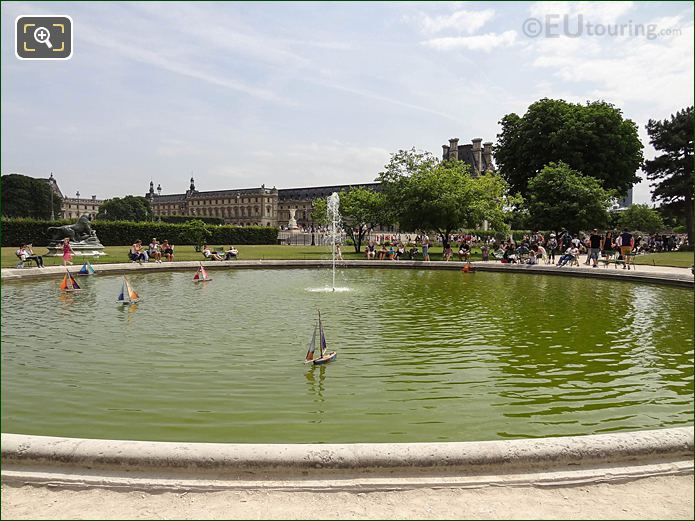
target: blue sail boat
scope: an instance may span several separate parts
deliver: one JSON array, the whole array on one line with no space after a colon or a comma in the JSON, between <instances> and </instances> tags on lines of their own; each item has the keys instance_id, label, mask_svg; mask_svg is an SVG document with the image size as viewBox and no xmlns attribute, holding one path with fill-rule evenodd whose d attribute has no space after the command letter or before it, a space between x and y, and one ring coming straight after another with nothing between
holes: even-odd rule
<instances>
[{"instance_id":1,"label":"blue sail boat","mask_svg":"<svg viewBox=\"0 0 695 521\"><path fill-rule=\"evenodd\" d=\"M123 279L123 283L117 302L124 305L128 305L137 303L140 299L138 294L132 289L126 277L124 275Z\"/></svg>"},{"instance_id":2,"label":"blue sail boat","mask_svg":"<svg viewBox=\"0 0 695 521\"><path fill-rule=\"evenodd\" d=\"M91 275L95 274L95 271L93 267L89 261L85 261L83 265L79 271L78 270L77 274L82 276Z\"/></svg>"},{"instance_id":3,"label":"blue sail boat","mask_svg":"<svg viewBox=\"0 0 695 521\"><path fill-rule=\"evenodd\" d=\"M318 325L315 325L312 337L309 343L307 353L305 359L305 363L312 363L315 365L321 365L332 361L336 359L337 353L333 351L328 353L327 349L327 345L324 331L321 318L320 311L318 313L319 318ZM314 358L317 330L319 333L319 358Z\"/></svg>"}]
</instances>

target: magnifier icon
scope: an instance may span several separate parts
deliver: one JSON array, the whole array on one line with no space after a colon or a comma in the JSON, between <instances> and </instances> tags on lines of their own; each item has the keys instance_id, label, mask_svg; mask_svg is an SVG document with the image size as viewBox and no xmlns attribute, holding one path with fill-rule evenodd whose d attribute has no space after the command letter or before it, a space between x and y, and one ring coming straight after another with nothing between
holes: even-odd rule
<instances>
[{"instance_id":1,"label":"magnifier icon","mask_svg":"<svg viewBox=\"0 0 695 521\"><path fill-rule=\"evenodd\" d=\"M50 41L50 34L49 30L44 27L38 27L34 32L34 37L37 42L46 44L49 49L53 47Z\"/></svg>"}]
</instances>

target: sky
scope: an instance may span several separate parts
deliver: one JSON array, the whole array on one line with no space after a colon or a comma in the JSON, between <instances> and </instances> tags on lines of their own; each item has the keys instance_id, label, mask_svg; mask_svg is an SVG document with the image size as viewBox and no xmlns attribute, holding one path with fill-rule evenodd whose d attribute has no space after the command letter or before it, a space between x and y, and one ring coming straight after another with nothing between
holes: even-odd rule
<instances>
[{"instance_id":1,"label":"sky","mask_svg":"<svg viewBox=\"0 0 695 521\"><path fill-rule=\"evenodd\" d=\"M693 4L689 2L460 2L357 3L281 2L217 3L3 2L1 9L1 174L16 173L46 178L52 171L65 195L103 198L146 193L151 179L164 193L184 193L193 174L198 191L259 187L285 188L372 182L395 151L414 147L441 156L441 145L456 136L464 144L476 137L495 142L501 117L512 112L522 115L533 101L546 97L580 103L599 99L612 103L638 125L646 159L655 156L644 127L649 119L663 119L693 103ZM30 14L68 14L75 25L73 58L63 61L21 61L14 56L15 17ZM649 182L643 181L635 187L634 202L650 203Z\"/></svg>"}]
</instances>

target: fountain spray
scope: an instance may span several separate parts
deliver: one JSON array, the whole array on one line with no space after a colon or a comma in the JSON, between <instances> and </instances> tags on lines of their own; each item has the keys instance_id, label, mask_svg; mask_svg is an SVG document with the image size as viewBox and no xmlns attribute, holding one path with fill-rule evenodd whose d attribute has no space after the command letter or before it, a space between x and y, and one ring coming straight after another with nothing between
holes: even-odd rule
<instances>
[{"instance_id":1,"label":"fountain spray","mask_svg":"<svg viewBox=\"0 0 695 521\"><path fill-rule=\"evenodd\" d=\"M341 220L339 210L340 200L337 192L333 192L327 199L327 216L330 226L329 235L329 239L331 243L332 251L332 291L335 291L336 258L336 243L341 239L340 222Z\"/></svg>"}]
</instances>

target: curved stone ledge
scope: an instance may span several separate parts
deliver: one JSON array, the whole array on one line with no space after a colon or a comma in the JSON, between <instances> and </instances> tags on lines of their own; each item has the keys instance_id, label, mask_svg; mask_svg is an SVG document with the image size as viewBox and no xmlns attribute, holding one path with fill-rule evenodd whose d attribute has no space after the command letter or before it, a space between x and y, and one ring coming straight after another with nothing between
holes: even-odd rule
<instances>
[{"instance_id":1,"label":"curved stone ledge","mask_svg":"<svg viewBox=\"0 0 695 521\"><path fill-rule=\"evenodd\" d=\"M627 271L610 268L560 267L545 265L511 265L494 262L474 262L475 271L480 271L551 275L619 280L635 282L645 282L693 288L694 276L685 268L666 268L654 271L652 267L642 267L644 271L634 270ZM211 270L227 269L312 268L327 268L332 266L331 260L264 260L238 261L206 261L201 264ZM353 268L403 269L460 270L466 263L454 261L450 262L434 261L430 262L414 261L352 261L341 261L336 264L340 269ZM173 263L151 264L124 263L116 264L96 264L97 273L120 274L154 271L194 271L201 263L197 261L178 261ZM65 268L61 266L54 266L46 268L2 269L0 276L3 281L48 278L64 272Z\"/></svg>"},{"instance_id":2,"label":"curved stone ledge","mask_svg":"<svg viewBox=\"0 0 695 521\"><path fill-rule=\"evenodd\" d=\"M3 434L1 443L3 470L22 468L53 468L104 472L122 470L163 474L192 472L197 476L211 475L228 479L263 479L287 477L366 475L475 475L525 471L546 471L632 465L651 465L688 460L692 461L693 447L693 426L655 430L584 436L473 442L423 443L370 443L313 445L307 444L245 444L161 442L85 439Z\"/></svg>"}]
</instances>

